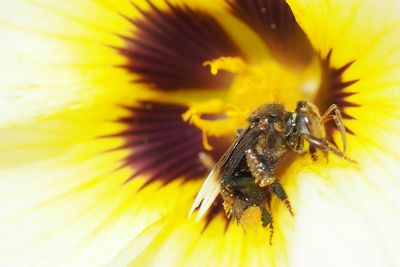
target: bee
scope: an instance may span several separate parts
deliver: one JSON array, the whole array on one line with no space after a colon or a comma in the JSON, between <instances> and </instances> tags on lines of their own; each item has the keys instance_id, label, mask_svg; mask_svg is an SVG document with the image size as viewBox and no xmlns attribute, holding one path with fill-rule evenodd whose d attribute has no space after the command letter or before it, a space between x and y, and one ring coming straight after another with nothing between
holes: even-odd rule
<instances>
[{"instance_id":1,"label":"bee","mask_svg":"<svg viewBox=\"0 0 400 267\"><path fill-rule=\"evenodd\" d=\"M299 101L294 112L289 111L280 103L268 103L254 110L247 119L249 125L238 132L238 138L230 147L212 169L196 197L189 214L190 216L195 209L199 209L197 220L204 216L218 195L222 195L224 208L228 216L232 216L240 224L244 226L248 220L252 220L257 217L262 226L270 228L270 242L273 234L273 219L270 207L270 201L273 194L282 201L292 216L294 212L288 197L276 173L276 169L288 153L292 152L301 155L305 154L304 145L305 141L309 143L309 150L313 160L317 159L315 150L321 150L327 159L329 151L342 159L352 162L356 162L345 155L347 144L346 133L342 117L339 109L335 104L329 107L322 116L315 105L308 101ZM332 146L327 142L325 124L333 119L341 135L343 145L342 150Z\"/></svg>"}]
</instances>

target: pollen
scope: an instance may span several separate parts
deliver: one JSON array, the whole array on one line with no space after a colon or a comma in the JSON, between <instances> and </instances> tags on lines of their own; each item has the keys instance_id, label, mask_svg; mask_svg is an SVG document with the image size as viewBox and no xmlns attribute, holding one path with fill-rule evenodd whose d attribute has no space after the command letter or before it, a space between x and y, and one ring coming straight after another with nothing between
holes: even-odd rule
<instances>
[{"instance_id":1,"label":"pollen","mask_svg":"<svg viewBox=\"0 0 400 267\"><path fill-rule=\"evenodd\" d=\"M239 222L242 227L246 230L254 230L258 228L261 224L261 212L260 208L255 206L250 206L252 207L247 208L241 215Z\"/></svg>"}]
</instances>

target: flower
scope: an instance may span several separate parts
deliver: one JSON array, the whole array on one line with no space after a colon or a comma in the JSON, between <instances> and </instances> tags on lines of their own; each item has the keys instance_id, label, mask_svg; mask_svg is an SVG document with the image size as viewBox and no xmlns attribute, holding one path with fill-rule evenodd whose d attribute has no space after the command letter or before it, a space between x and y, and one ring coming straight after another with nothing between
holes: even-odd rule
<instances>
[{"instance_id":1,"label":"flower","mask_svg":"<svg viewBox=\"0 0 400 267\"><path fill-rule=\"evenodd\" d=\"M71 1L21 0L2 4L0 15L1 35L4 41L0 44L2 108L0 122L1 150L0 263L7 266L47 265L94 266L108 264L112 266L178 266L183 265L220 266L345 265L399 265L400 259L395 248L399 236L398 165L400 154L396 146L399 125L399 32L398 3L394 1L345 1L281 0L173 1ZM322 159L314 163L308 156L290 158L279 174L297 214L293 219L280 202L273 199L271 204L275 227L273 245L268 244L268 229L244 232L240 226L228 223L217 201L206 219L198 223L186 216L210 165L218 159L232 141L234 131L243 125L245 117L252 109L266 102L281 101L290 111L302 97L312 98L322 112L332 103L340 105L347 128L349 155L359 162L355 165L331 156L328 164ZM329 125L330 142L338 142L339 134Z\"/></svg>"}]
</instances>

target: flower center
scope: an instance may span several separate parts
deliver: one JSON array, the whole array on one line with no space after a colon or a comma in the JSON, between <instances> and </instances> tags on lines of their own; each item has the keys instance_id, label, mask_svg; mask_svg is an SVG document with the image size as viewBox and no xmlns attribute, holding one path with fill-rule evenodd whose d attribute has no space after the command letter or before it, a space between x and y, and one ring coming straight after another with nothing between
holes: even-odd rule
<instances>
[{"instance_id":1,"label":"flower center","mask_svg":"<svg viewBox=\"0 0 400 267\"><path fill-rule=\"evenodd\" d=\"M320 64L318 60L312 61L306 68L293 70L286 67L273 60L265 60L257 64L250 64L238 57L222 57L204 62L203 66L210 67L211 75L217 76L221 70L232 73L235 77L224 99L213 99L203 102L192 103L190 108L187 112L183 114L183 120L192 124L202 130L203 134L203 145L208 151L212 149L207 140L208 136L220 137L231 133L244 125L247 115L253 110L265 103L278 101L284 103L288 109L293 109L297 101L301 99L309 99L314 97L321 83ZM212 119L205 117L211 114L219 115L219 119L215 119L215 115Z\"/></svg>"},{"instance_id":2,"label":"flower center","mask_svg":"<svg viewBox=\"0 0 400 267\"><path fill-rule=\"evenodd\" d=\"M233 142L234 132L245 125L247 115L258 106L273 101L282 102L288 110L293 110L297 101L303 99L312 100L323 113L332 104L338 105L344 119L356 119L347 112L347 108L359 106L347 98L356 93L347 88L358 80L344 80L343 75L353 62L346 62L340 66L332 66L331 56L337 52L331 51L326 55L319 55L313 48L306 35L298 25L287 3L283 0L270 1L228 0L229 13L222 12L217 14L208 10L194 9L186 5L175 5L166 1L164 9L148 1L148 9L136 8L142 17L128 19L133 25L133 35L121 35L125 45L116 48L118 52L126 57L126 63L120 65L132 74L132 78L136 83L147 84L147 89L141 100L126 108L129 113L117 121L125 124L126 129L109 137L124 137L124 144L114 149L129 149L130 153L122 162L122 166L129 166L134 171L127 182L138 177L146 177L146 184L161 180L165 184L179 178L188 179L202 178ZM334 124L327 125L327 139L333 143ZM210 214L220 214L220 200ZM347 127L347 133L353 133Z\"/></svg>"}]
</instances>

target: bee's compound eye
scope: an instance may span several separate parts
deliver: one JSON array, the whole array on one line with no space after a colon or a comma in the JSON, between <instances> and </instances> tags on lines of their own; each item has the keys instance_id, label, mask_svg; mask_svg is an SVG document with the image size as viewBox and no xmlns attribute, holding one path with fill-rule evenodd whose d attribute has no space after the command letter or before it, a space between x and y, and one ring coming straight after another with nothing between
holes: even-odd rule
<instances>
[{"instance_id":1,"label":"bee's compound eye","mask_svg":"<svg viewBox=\"0 0 400 267\"><path fill-rule=\"evenodd\" d=\"M278 118L276 114L269 114L268 117L268 122L271 122L269 123L277 121L277 117Z\"/></svg>"}]
</instances>

